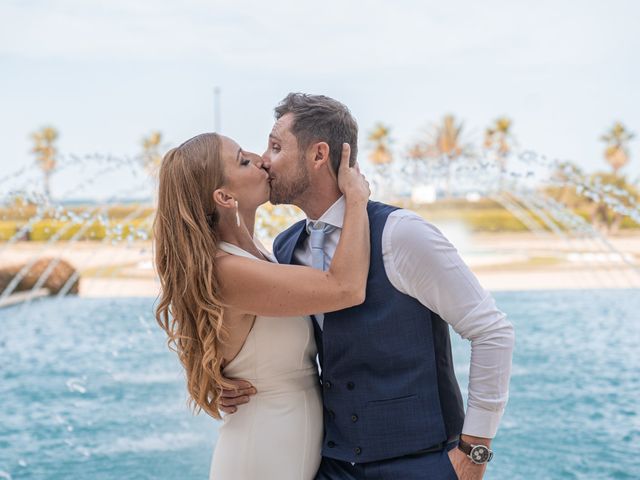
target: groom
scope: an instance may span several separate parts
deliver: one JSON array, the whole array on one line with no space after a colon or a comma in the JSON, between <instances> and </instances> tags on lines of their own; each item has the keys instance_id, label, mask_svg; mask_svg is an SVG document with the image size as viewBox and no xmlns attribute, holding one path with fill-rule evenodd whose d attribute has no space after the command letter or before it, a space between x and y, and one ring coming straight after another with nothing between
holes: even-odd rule
<instances>
[{"instance_id":1,"label":"groom","mask_svg":"<svg viewBox=\"0 0 640 480\"><path fill-rule=\"evenodd\" d=\"M342 311L315 315L314 327L320 360L324 410L323 458L316 479L481 479L493 452L489 450L507 401L514 335L512 326L439 230L412 212L376 202L368 202L371 238L371 257L365 303ZM308 219L297 223L276 238L273 250L279 262L315 266L329 265L340 237L345 206L335 178L343 142L351 145L352 165L357 155L357 124L346 106L330 97L291 93L274 109L276 118L263 159L271 180L271 204L294 204L304 211ZM453 368L448 325L470 342L472 347L466 416Z\"/></svg>"}]
</instances>

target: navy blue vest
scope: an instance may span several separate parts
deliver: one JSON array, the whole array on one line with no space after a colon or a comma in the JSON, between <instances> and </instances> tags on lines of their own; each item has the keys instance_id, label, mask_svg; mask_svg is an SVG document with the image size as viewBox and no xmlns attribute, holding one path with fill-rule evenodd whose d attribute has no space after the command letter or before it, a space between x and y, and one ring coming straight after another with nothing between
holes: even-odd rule
<instances>
[{"instance_id":1,"label":"navy blue vest","mask_svg":"<svg viewBox=\"0 0 640 480\"><path fill-rule=\"evenodd\" d=\"M314 323L320 361L323 388L324 424L323 456L351 462L363 463L406 455L435 445L461 432L464 419L462 398L454 373L448 324L414 298L397 291L390 282L384 269L381 240L388 215L397 208L376 202L368 202L371 238L371 260L364 304L325 315L323 331ZM306 237L305 221L300 221L278 236L274 243L274 253L280 263L293 263L293 252Z\"/></svg>"}]
</instances>

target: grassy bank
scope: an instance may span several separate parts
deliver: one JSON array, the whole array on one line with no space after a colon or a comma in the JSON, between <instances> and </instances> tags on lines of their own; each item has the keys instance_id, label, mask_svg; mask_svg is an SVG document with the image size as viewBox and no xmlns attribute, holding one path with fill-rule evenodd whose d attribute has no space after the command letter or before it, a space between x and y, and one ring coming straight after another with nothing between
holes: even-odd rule
<instances>
[{"instance_id":1,"label":"grassy bank","mask_svg":"<svg viewBox=\"0 0 640 480\"><path fill-rule=\"evenodd\" d=\"M101 240L108 239L119 240L128 238L137 239L149 238L154 210L150 207L137 205L116 205L105 208L93 206L79 206L67 209L63 212L48 211L42 214L38 220L34 221L38 212L35 206L29 205L13 208L0 208L0 241L6 241L23 231L19 236L20 240L47 241L54 237L61 240L67 241L74 238L81 240Z\"/></svg>"},{"instance_id":2,"label":"grassy bank","mask_svg":"<svg viewBox=\"0 0 640 480\"><path fill-rule=\"evenodd\" d=\"M130 239L144 239L150 237L153 210L150 206L128 205L113 205L99 215L95 207L74 207L55 217L53 213L44 215L42 219L31 223L28 229L20 236L22 240L47 241L54 237L67 241L73 238L85 240L102 240L106 238L115 240ZM517 218L499 204L490 200L483 200L476 202L469 202L462 200L449 200L426 205L416 205L409 203L399 203L398 205L415 211L426 219L435 223L446 221L462 222L471 232L525 232L529 229ZM16 235L37 213L34 205L20 208L5 208L0 210L0 241L6 241ZM629 218L622 220L621 229L628 230L640 228L640 226ZM590 223L590 211L578 209L574 212ZM272 221L284 229L289 222L287 218L277 217ZM542 220L531 213L533 219L544 229L549 229Z\"/></svg>"},{"instance_id":3,"label":"grassy bank","mask_svg":"<svg viewBox=\"0 0 640 480\"><path fill-rule=\"evenodd\" d=\"M477 202L470 202L463 200L444 200L436 203L424 205L414 205L409 202L399 204L399 206L413 210L426 219L435 223L442 221L457 221L463 223L471 232L525 232L529 230L521 221L498 203L488 199L484 199ZM639 229L640 226L628 217L624 217L620 229ZM587 223L591 223L591 212L586 209L578 209L572 212L583 218ZM549 230L544 221L532 212L528 213L543 230Z\"/></svg>"}]
</instances>

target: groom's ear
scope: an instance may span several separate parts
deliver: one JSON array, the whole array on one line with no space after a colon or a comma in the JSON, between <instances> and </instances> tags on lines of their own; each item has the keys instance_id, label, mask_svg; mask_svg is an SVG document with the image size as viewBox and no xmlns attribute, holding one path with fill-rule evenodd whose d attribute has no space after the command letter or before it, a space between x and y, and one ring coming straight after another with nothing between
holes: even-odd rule
<instances>
[{"instance_id":1,"label":"groom's ear","mask_svg":"<svg viewBox=\"0 0 640 480\"><path fill-rule=\"evenodd\" d=\"M318 142L311 145L310 147L313 160L313 168L318 170L327 166L331 170L331 166L329 157L330 149L329 145L325 142Z\"/></svg>"}]
</instances>

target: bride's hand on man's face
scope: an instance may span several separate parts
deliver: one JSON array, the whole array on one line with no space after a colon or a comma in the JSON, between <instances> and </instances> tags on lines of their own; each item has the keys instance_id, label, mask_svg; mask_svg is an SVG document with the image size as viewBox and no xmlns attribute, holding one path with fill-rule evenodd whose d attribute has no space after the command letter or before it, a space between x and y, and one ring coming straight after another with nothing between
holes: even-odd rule
<instances>
[{"instance_id":1,"label":"bride's hand on man's face","mask_svg":"<svg viewBox=\"0 0 640 480\"><path fill-rule=\"evenodd\" d=\"M257 393L256 389L247 381L243 380L225 379L229 382L235 385L235 388L223 390L220 400L220 409L223 413L230 414L235 413L239 405L248 403L251 396Z\"/></svg>"},{"instance_id":2,"label":"bride's hand on man's face","mask_svg":"<svg viewBox=\"0 0 640 480\"><path fill-rule=\"evenodd\" d=\"M350 145L347 143L343 143L341 158L338 174L338 186L341 192L348 198L367 200L370 195L369 183L361 172L357 163L352 167L349 166L349 162L351 153Z\"/></svg>"}]
</instances>

